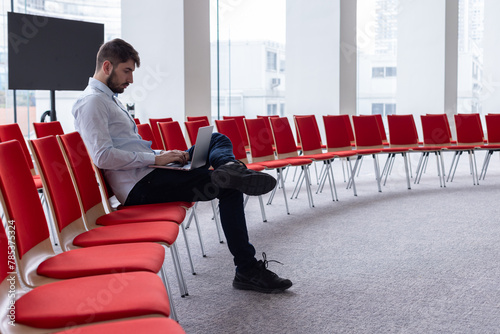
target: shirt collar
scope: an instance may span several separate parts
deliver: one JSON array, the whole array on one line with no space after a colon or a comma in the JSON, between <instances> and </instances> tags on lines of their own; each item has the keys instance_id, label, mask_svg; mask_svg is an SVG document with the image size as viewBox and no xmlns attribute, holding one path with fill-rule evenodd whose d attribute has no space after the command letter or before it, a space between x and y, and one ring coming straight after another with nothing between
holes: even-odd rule
<instances>
[{"instance_id":1,"label":"shirt collar","mask_svg":"<svg viewBox=\"0 0 500 334\"><path fill-rule=\"evenodd\" d=\"M94 78L90 77L89 80L89 86L90 86L97 89L101 91L111 98L115 95L108 86L103 83L100 81Z\"/></svg>"}]
</instances>

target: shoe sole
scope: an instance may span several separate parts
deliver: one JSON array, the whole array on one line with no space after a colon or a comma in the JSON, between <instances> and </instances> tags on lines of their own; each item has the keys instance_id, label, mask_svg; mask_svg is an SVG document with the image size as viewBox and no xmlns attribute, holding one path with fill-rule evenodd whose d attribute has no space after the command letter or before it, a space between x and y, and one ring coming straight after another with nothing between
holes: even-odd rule
<instances>
[{"instance_id":1,"label":"shoe sole","mask_svg":"<svg viewBox=\"0 0 500 334\"><path fill-rule=\"evenodd\" d=\"M292 284L289 285L281 288L272 288L274 289L263 288L253 285L245 283L239 282L233 282L233 286L235 289L242 290L251 290L263 293L268 293L270 294L275 293L279 293L283 292L292 286Z\"/></svg>"},{"instance_id":2,"label":"shoe sole","mask_svg":"<svg viewBox=\"0 0 500 334\"><path fill-rule=\"evenodd\" d=\"M275 188L276 184L276 178L264 173L244 175L238 174L233 174L226 170L222 171L215 170L212 174L212 182L217 186L221 188L229 188L238 190L248 195L256 196L266 194Z\"/></svg>"}]
</instances>

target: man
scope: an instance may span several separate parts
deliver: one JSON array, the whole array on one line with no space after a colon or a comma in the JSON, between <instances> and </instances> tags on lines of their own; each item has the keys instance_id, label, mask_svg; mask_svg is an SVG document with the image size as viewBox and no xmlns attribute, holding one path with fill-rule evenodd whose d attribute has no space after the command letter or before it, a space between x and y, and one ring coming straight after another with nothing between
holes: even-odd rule
<instances>
[{"instance_id":1,"label":"man","mask_svg":"<svg viewBox=\"0 0 500 334\"><path fill-rule=\"evenodd\" d=\"M268 174L248 170L242 163L235 161L231 143L227 137L217 133L212 134L208 161L206 166L189 171L170 170L147 167L151 165L166 165L172 162L184 164L191 158L193 147L186 151L152 151L151 142L145 141L138 135L136 124L116 96L124 91L133 81L133 71L141 65L138 52L128 43L120 39L115 39L102 45L97 55L96 70L87 87L73 107L72 112L75 118L75 128L81 135L95 164L104 171L105 176L117 198L123 205L133 205L180 201L207 201L218 197L221 221L229 249L233 256L236 270L233 286L238 289L252 290L268 293L283 291L292 286L292 281L280 277L267 269L268 260L260 261L255 260L255 250L249 241L243 206L243 194L258 195L271 191L276 184L276 180ZM213 166L213 171L207 168Z\"/></svg>"}]
</instances>

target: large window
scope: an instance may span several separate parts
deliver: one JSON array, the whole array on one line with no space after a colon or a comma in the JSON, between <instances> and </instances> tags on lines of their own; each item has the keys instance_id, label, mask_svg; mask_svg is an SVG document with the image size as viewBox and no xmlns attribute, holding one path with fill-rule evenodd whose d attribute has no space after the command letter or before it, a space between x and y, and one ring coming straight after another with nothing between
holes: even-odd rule
<instances>
[{"instance_id":1,"label":"large window","mask_svg":"<svg viewBox=\"0 0 500 334\"><path fill-rule=\"evenodd\" d=\"M221 118L225 115L244 115L251 118L261 115L275 115L284 110L285 96L285 64L286 60L285 47L285 30L286 0L211 0L211 53L212 119ZM230 102L237 100L237 104Z\"/></svg>"},{"instance_id":2,"label":"large window","mask_svg":"<svg viewBox=\"0 0 500 334\"><path fill-rule=\"evenodd\" d=\"M483 89L483 77L482 73L483 63L483 44L484 22L484 0L459 0L459 38L458 43L459 47L458 52L458 91L457 112L462 113L477 112L481 113L482 109L480 99Z\"/></svg>"},{"instance_id":3,"label":"large window","mask_svg":"<svg viewBox=\"0 0 500 334\"><path fill-rule=\"evenodd\" d=\"M358 12L357 17L358 71L357 114L377 114L386 115L394 112L396 103L397 53L397 19L399 0L358 0L357 8ZM388 105L395 105L389 108L389 113L386 109ZM391 102L385 103L376 102L382 100Z\"/></svg>"}]
</instances>

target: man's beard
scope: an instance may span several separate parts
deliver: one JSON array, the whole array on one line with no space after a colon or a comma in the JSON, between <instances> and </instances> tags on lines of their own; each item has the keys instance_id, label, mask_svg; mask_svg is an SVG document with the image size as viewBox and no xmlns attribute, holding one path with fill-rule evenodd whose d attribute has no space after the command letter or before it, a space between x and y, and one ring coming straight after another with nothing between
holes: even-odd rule
<instances>
[{"instance_id":1,"label":"man's beard","mask_svg":"<svg viewBox=\"0 0 500 334\"><path fill-rule=\"evenodd\" d=\"M114 93L118 94L123 93L125 88L114 79L116 79L116 75L113 69L110 75L107 80L107 85L113 93Z\"/></svg>"}]
</instances>

